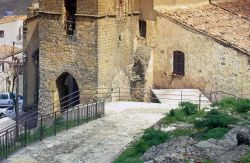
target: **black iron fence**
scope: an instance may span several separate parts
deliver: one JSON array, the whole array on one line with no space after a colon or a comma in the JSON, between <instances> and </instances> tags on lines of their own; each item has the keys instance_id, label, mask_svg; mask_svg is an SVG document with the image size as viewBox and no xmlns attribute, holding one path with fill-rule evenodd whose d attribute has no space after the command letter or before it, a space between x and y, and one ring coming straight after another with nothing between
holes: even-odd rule
<instances>
[{"instance_id":1,"label":"black iron fence","mask_svg":"<svg viewBox=\"0 0 250 163\"><path fill-rule=\"evenodd\" d=\"M63 112L60 110L47 114L34 114L32 118L27 119L26 121L22 122L17 126L14 126L4 131L0 132L0 160L5 158L20 149L34 142L41 141L45 138L52 136L54 136L58 133L80 125L88 122L95 119L99 118L105 114L105 102L95 102L84 105L80 104L70 108L63 110Z\"/></svg>"}]
</instances>

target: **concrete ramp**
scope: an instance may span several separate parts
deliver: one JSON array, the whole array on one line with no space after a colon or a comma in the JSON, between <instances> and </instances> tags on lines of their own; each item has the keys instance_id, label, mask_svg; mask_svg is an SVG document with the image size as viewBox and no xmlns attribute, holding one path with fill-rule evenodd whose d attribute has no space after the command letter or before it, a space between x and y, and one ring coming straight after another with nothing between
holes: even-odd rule
<instances>
[{"instance_id":1,"label":"concrete ramp","mask_svg":"<svg viewBox=\"0 0 250 163\"><path fill-rule=\"evenodd\" d=\"M191 102L199 105L200 103L201 107L201 108L208 107L212 104L211 103L208 98L204 96L200 90L196 89L153 89L152 91L155 97L160 103L172 105L177 107L180 102Z\"/></svg>"}]
</instances>

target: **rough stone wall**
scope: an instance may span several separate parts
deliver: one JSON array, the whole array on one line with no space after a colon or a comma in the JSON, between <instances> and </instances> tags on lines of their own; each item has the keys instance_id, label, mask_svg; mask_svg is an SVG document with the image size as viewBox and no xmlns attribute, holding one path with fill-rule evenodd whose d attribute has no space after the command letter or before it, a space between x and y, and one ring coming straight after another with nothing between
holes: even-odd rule
<instances>
[{"instance_id":1,"label":"rough stone wall","mask_svg":"<svg viewBox=\"0 0 250 163\"><path fill-rule=\"evenodd\" d=\"M241 52L215 40L211 37L203 35L195 31L181 25L166 18L157 17L157 22L151 24L151 28L150 29L155 31L154 35L148 39L148 44L154 47L153 54L154 52L154 86L165 88L197 88L207 92L220 90L236 94L243 93L248 93L250 86L250 66L247 54ZM174 78L172 82L173 62L173 52L177 50L185 53L185 77Z\"/></svg>"},{"instance_id":2,"label":"rough stone wall","mask_svg":"<svg viewBox=\"0 0 250 163\"><path fill-rule=\"evenodd\" d=\"M40 9L41 11L50 12L62 13L64 9L64 0L41 0L40 3Z\"/></svg>"},{"instance_id":3,"label":"rough stone wall","mask_svg":"<svg viewBox=\"0 0 250 163\"><path fill-rule=\"evenodd\" d=\"M136 42L136 37L138 34L138 15L136 16L129 16L121 19L117 18L107 18L99 19L98 24L98 55L99 59L98 85L99 88L109 88L113 87L117 88L120 87L125 89L120 91L125 92L123 91L129 92L131 71L134 62L133 57L135 49L134 45Z\"/></svg>"},{"instance_id":4,"label":"rough stone wall","mask_svg":"<svg viewBox=\"0 0 250 163\"><path fill-rule=\"evenodd\" d=\"M45 104L51 103L52 99L55 101L59 99L56 84L56 80L63 72L67 72L71 74L77 81L80 92L82 101L91 98L86 95L82 96L85 94L91 89L95 89L97 85L97 55L96 32L97 20L84 17L78 17L76 23L76 32L74 36L70 36L66 35L66 31L64 29L64 24L62 20L61 22L62 16L60 15L48 15L46 14L41 16L40 23L40 54L39 58L40 68L40 86L39 90L40 108Z\"/></svg>"},{"instance_id":5,"label":"rough stone wall","mask_svg":"<svg viewBox=\"0 0 250 163\"><path fill-rule=\"evenodd\" d=\"M24 33L24 42L23 40L24 54L25 52L27 58L25 59L23 67L23 77L24 79L23 86L24 104L24 109L26 110L30 110L36 108L37 108L38 96L38 75L39 77L38 70L38 65L39 45L39 25L38 6L33 6L28 8L28 18L24 23L24 29L28 30Z\"/></svg>"},{"instance_id":6,"label":"rough stone wall","mask_svg":"<svg viewBox=\"0 0 250 163\"><path fill-rule=\"evenodd\" d=\"M124 17L118 17L117 2L108 0L88 0L77 1L76 26L75 34L71 36L66 35L64 20L65 20L63 0L53 2L44 0L42 4L42 10L47 12L41 12L40 17L39 35L40 39L39 72L40 76L39 95L39 106L41 110L46 110L46 106L59 99L59 95L56 84L56 80L62 73L67 72L73 76L77 81L81 97L81 102L95 98L97 90L103 90L100 88L123 87L129 94L129 87L131 70L134 60L133 58L136 44L136 37L138 34L138 26L139 14L132 14L132 10L137 12L139 7L138 0L134 2L130 0L125 2L124 6L130 5L131 14L127 14L124 10ZM109 90L104 91L109 93Z\"/></svg>"}]
</instances>

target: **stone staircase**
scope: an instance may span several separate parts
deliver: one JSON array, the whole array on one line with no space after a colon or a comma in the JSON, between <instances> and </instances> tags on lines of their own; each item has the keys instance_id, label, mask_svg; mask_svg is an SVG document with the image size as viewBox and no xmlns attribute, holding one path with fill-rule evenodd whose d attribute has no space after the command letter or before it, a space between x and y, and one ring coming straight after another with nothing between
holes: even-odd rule
<instances>
[{"instance_id":1,"label":"stone staircase","mask_svg":"<svg viewBox=\"0 0 250 163\"><path fill-rule=\"evenodd\" d=\"M200 103L201 108L208 107L212 104L211 103L208 98L204 96L202 92L198 89L153 89L152 92L156 99L161 103L172 105L173 107L177 107L180 102L191 102L199 105Z\"/></svg>"}]
</instances>

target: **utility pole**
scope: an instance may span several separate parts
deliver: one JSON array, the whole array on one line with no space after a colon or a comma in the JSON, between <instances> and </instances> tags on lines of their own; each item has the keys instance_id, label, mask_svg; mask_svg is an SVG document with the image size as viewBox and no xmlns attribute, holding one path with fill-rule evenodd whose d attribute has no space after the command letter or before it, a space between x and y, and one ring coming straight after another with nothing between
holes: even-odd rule
<instances>
[{"instance_id":1,"label":"utility pole","mask_svg":"<svg viewBox=\"0 0 250 163\"><path fill-rule=\"evenodd\" d=\"M15 99L16 97L15 104L16 120L16 137L18 141L19 139L19 76L20 62L19 58L16 58L17 62L16 67L16 95Z\"/></svg>"}]
</instances>

